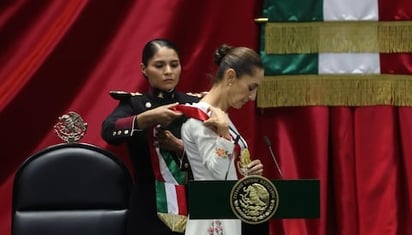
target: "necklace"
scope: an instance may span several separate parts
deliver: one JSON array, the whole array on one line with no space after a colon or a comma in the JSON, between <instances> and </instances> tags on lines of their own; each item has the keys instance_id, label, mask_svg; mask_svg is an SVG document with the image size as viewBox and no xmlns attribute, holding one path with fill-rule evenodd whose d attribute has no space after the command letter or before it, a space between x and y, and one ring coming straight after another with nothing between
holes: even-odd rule
<instances>
[{"instance_id":1,"label":"necklace","mask_svg":"<svg viewBox=\"0 0 412 235\"><path fill-rule=\"evenodd\" d=\"M229 130L230 134L234 140L235 145L236 144L240 144L238 145L242 148L240 149L247 148L247 144L246 142L238 132L230 125L229 126Z\"/></svg>"}]
</instances>

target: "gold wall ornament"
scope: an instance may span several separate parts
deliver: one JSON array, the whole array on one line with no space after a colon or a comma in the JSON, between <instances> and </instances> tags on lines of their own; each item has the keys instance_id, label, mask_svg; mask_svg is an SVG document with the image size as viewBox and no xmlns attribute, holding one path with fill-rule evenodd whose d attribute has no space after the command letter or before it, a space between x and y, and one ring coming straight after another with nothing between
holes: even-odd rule
<instances>
[{"instance_id":1,"label":"gold wall ornament","mask_svg":"<svg viewBox=\"0 0 412 235\"><path fill-rule=\"evenodd\" d=\"M255 175L249 175L239 180L232 188L230 196L230 202L232 210L235 216L244 222L250 224L259 224L265 222L274 216L279 204L279 197L277 189L272 182L263 176Z\"/></svg>"},{"instance_id":2,"label":"gold wall ornament","mask_svg":"<svg viewBox=\"0 0 412 235\"><path fill-rule=\"evenodd\" d=\"M54 125L54 129L55 133L59 136L59 138L68 143L77 142L85 135L87 128L87 123L84 122L80 115L75 112L70 112L68 113L63 115L58 118L60 120Z\"/></svg>"}]
</instances>

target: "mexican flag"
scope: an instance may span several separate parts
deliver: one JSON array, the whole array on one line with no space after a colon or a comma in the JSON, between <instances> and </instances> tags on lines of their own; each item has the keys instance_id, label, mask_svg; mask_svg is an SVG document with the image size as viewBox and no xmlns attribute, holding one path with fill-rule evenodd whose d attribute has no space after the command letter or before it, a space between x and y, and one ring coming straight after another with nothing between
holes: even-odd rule
<instances>
[{"instance_id":1,"label":"mexican flag","mask_svg":"<svg viewBox=\"0 0 412 235\"><path fill-rule=\"evenodd\" d=\"M412 1L407 0L264 0L262 15L264 19L261 30L261 55L264 61L265 69L265 80L258 93L257 106L263 108L267 107L320 105L337 106L355 106L384 105L407 106L412 105L412 31Z\"/></svg>"}]
</instances>

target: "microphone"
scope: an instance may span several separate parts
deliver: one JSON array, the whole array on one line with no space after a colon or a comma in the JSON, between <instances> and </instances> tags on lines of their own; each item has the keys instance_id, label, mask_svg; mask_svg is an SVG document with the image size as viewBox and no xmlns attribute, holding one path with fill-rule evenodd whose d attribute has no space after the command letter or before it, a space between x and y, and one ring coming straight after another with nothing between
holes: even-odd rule
<instances>
[{"instance_id":1,"label":"microphone","mask_svg":"<svg viewBox=\"0 0 412 235\"><path fill-rule=\"evenodd\" d=\"M264 140L266 144L267 145L271 156L276 166L278 172L281 178L283 178L283 175L278 163L272 150L272 145L268 137L266 136L264 136Z\"/></svg>"}]
</instances>

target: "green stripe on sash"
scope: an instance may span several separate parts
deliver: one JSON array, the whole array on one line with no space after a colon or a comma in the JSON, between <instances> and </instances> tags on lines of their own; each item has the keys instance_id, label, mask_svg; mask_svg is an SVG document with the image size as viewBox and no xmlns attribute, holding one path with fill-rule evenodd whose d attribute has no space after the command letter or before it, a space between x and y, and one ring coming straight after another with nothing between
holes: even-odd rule
<instances>
[{"instance_id":1,"label":"green stripe on sash","mask_svg":"<svg viewBox=\"0 0 412 235\"><path fill-rule=\"evenodd\" d=\"M156 183L155 188L156 186L156 191L157 211L163 213L168 213L167 200L165 185L164 183L157 180L154 182Z\"/></svg>"}]
</instances>

